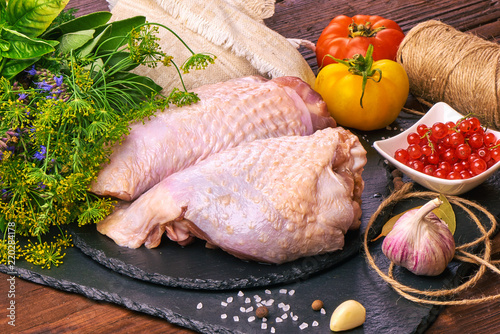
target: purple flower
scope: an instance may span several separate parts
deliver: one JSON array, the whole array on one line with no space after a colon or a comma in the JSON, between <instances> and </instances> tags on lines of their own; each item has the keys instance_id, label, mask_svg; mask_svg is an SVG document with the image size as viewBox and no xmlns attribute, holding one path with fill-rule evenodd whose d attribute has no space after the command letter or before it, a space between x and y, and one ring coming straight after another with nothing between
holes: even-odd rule
<instances>
[{"instance_id":1,"label":"purple flower","mask_svg":"<svg viewBox=\"0 0 500 334\"><path fill-rule=\"evenodd\" d=\"M42 90L48 91L52 90L53 86L49 84L44 80L41 82L35 82L35 83L39 89L44 89Z\"/></svg>"},{"instance_id":2,"label":"purple flower","mask_svg":"<svg viewBox=\"0 0 500 334\"><path fill-rule=\"evenodd\" d=\"M58 76L54 76L54 80L56 84L57 87L60 87L63 83L63 77L61 74L58 78Z\"/></svg>"},{"instance_id":3,"label":"purple flower","mask_svg":"<svg viewBox=\"0 0 500 334\"><path fill-rule=\"evenodd\" d=\"M30 70L25 70L28 74L33 76L37 74L37 72L35 68L35 64L34 66L33 64Z\"/></svg>"},{"instance_id":4,"label":"purple flower","mask_svg":"<svg viewBox=\"0 0 500 334\"><path fill-rule=\"evenodd\" d=\"M33 157L38 160L40 161L44 159L45 159L46 151L46 147L43 145L40 146L40 151L38 151L35 153Z\"/></svg>"},{"instance_id":5,"label":"purple flower","mask_svg":"<svg viewBox=\"0 0 500 334\"><path fill-rule=\"evenodd\" d=\"M23 93L18 93L19 98L17 99L20 100L24 100L28 95L29 94Z\"/></svg>"}]
</instances>

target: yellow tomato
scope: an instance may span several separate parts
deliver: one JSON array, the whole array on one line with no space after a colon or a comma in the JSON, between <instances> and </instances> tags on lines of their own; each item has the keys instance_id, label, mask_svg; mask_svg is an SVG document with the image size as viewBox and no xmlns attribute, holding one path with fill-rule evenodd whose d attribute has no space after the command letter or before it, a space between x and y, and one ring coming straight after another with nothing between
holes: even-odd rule
<instances>
[{"instance_id":1,"label":"yellow tomato","mask_svg":"<svg viewBox=\"0 0 500 334\"><path fill-rule=\"evenodd\" d=\"M362 94L362 76L349 72L348 67L340 63L330 64L321 69L316 79L315 89L323 98L331 115L339 125L365 131L374 130L383 128L390 124L397 118L407 99L409 91L409 80L404 68L399 64L391 60L383 59L372 63L372 69L379 69L383 74L375 73L372 79L367 80L361 105L360 101Z\"/></svg>"}]
</instances>

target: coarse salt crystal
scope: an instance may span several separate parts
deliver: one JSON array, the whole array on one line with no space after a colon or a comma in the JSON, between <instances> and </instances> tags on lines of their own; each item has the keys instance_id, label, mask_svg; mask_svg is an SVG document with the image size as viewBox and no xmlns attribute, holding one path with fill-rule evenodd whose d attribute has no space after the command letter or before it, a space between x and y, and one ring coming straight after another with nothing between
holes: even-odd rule
<instances>
[{"instance_id":1,"label":"coarse salt crystal","mask_svg":"<svg viewBox=\"0 0 500 334\"><path fill-rule=\"evenodd\" d=\"M239 317L237 316L233 316L233 320L236 322L239 322Z\"/></svg>"},{"instance_id":2,"label":"coarse salt crystal","mask_svg":"<svg viewBox=\"0 0 500 334\"><path fill-rule=\"evenodd\" d=\"M264 304L260 303L255 304L258 306L256 307L259 307L264 306L262 305Z\"/></svg>"},{"instance_id":3,"label":"coarse salt crystal","mask_svg":"<svg viewBox=\"0 0 500 334\"><path fill-rule=\"evenodd\" d=\"M280 323L283 322L283 319L279 317L278 316L275 320L276 323Z\"/></svg>"},{"instance_id":4,"label":"coarse salt crystal","mask_svg":"<svg viewBox=\"0 0 500 334\"><path fill-rule=\"evenodd\" d=\"M247 304L251 302L251 299L247 297L245 300L246 305Z\"/></svg>"},{"instance_id":5,"label":"coarse salt crystal","mask_svg":"<svg viewBox=\"0 0 500 334\"><path fill-rule=\"evenodd\" d=\"M248 307L245 311L247 313L252 312L254 310L253 306Z\"/></svg>"},{"instance_id":6,"label":"coarse salt crystal","mask_svg":"<svg viewBox=\"0 0 500 334\"><path fill-rule=\"evenodd\" d=\"M262 324L261 322L261 329L267 329L267 323L263 322Z\"/></svg>"},{"instance_id":7,"label":"coarse salt crystal","mask_svg":"<svg viewBox=\"0 0 500 334\"><path fill-rule=\"evenodd\" d=\"M293 296L295 294L295 290L291 290L287 293L291 296Z\"/></svg>"},{"instance_id":8,"label":"coarse salt crystal","mask_svg":"<svg viewBox=\"0 0 500 334\"><path fill-rule=\"evenodd\" d=\"M244 296L244 294L241 290L240 292L239 290L238 295L240 297Z\"/></svg>"},{"instance_id":9,"label":"coarse salt crystal","mask_svg":"<svg viewBox=\"0 0 500 334\"><path fill-rule=\"evenodd\" d=\"M309 325L308 324L304 322L305 323L303 323L298 327L302 330L308 327Z\"/></svg>"},{"instance_id":10,"label":"coarse salt crystal","mask_svg":"<svg viewBox=\"0 0 500 334\"><path fill-rule=\"evenodd\" d=\"M270 299L265 302L263 300L263 303L267 306L272 306L274 303L274 299Z\"/></svg>"},{"instance_id":11,"label":"coarse salt crystal","mask_svg":"<svg viewBox=\"0 0 500 334\"><path fill-rule=\"evenodd\" d=\"M201 302L197 304L197 308L198 310L203 308L203 304Z\"/></svg>"},{"instance_id":12,"label":"coarse salt crystal","mask_svg":"<svg viewBox=\"0 0 500 334\"><path fill-rule=\"evenodd\" d=\"M317 321L313 321L312 326L315 327L319 326L319 323Z\"/></svg>"},{"instance_id":13,"label":"coarse salt crystal","mask_svg":"<svg viewBox=\"0 0 500 334\"><path fill-rule=\"evenodd\" d=\"M275 333L275 328L273 327L271 327L270 331L271 333Z\"/></svg>"},{"instance_id":14,"label":"coarse salt crystal","mask_svg":"<svg viewBox=\"0 0 500 334\"><path fill-rule=\"evenodd\" d=\"M281 316L282 320L283 318L284 320L288 318L288 314L286 313L285 313Z\"/></svg>"},{"instance_id":15,"label":"coarse salt crystal","mask_svg":"<svg viewBox=\"0 0 500 334\"><path fill-rule=\"evenodd\" d=\"M248 318L248 322L253 322L255 320L255 316L251 316Z\"/></svg>"},{"instance_id":16,"label":"coarse salt crystal","mask_svg":"<svg viewBox=\"0 0 500 334\"><path fill-rule=\"evenodd\" d=\"M227 314L221 314L221 319L226 319L227 318Z\"/></svg>"},{"instance_id":17,"label":"coarse salt crystal","mask_svg":"<svg viewBox=\"0 0 500 334\"><path fill-rule=\"evenodd\" d=\"M233 301L233 297L228 297L226 301L228 302L226 303L231 303Z\"/></svg>"},{"instance_id":18,"label":"coarse salt crystal","mask_svg":"<svg viewBox=\"0 0 500 334\"><path fill-rule=\"evenodd\" d=\"M326 313L326 311L323 307L320 311L321 314L325 315Z\"/></svg>"},{"instance_id":19,"label":"coarse salt crystal","mask_svg":"<svg viewBox=\"0 0 500 334\"><path fill-rule=\"evenodd\" d=\"M271 294L272 292L270 290L266 289L265 292L265 294Z\"/></svg>"},{"instance_id":20,"label":"coarse salt crystal","mask_svg":"<svg viewBox=\"0 0 500 334\"><path fill-rule=\"evenodd\" d=\"M240 307L240 312L244 313L245 311L245 307Z\"/></svg>"},{"instance_id":21,"label":"coarse salt crystal","mask_svg":"<svg viewBox=\"0 0 500 334\"><path fill-rule=\"evenodd\" d=\"M255 295L254 298L254 299L256 302L260 302L262 299L259 295Z\"/></svg>"},{"instance_id":22,"label":"coarse salt crystal","mask_svg":"<svg viewBox=\"0 0 500 334\"><path fill-rule=\"evenodd\" d=\"M222 306L226 307L228 304L226 302L222 301L221 303L221 307Z\"/></svg>"},{"instance_id":23,"label":"coarse salt crystal","mask_svg":"<svg viewBox=\"0 0 500 334\"><path fill-rule=\"evenodd\" d=\"M287 293L287 289L280 289L279 292L281 294L286 294Z\"/></svg>"},{"instance_id":24,"label":"coarse salt crystal","mask_svg":"<svg viewBox=\"0 0 500 334\"><path fill-rule=\"evenodd\" d=\"M298 317L299 316L296 315L292 316L292 320L295 321L299 320L298 319Z\"/></svg>"},{"instance_id":25,"label":"coarse salt crystal","mask_svg":"<svg viewBox=\"0 0 500 334\"><path fill-rule=\"evenodd\" d=\"M290 305L288 304L286 305L284 305L282 309L286 312L290 310Z\"/></svg>"},{"instance_id":26,"label":"coarse salt crystal","mask_svg":"<svg viewBox=\"0 0 500 334\"><path fill-rule=\"evenodd\" d=\"M281 302L278 304L278 308L282 308L286 305L282 302Z\"/></svg>"}]
</instances>

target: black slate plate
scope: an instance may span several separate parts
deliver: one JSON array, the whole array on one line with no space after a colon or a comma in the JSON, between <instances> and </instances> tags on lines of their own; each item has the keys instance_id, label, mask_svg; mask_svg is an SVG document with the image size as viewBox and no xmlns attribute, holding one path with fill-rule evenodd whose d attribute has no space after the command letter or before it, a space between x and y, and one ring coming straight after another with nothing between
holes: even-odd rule
<instances>
[{"instance_id":1,"label":"black slate plate","mask_svg":"<svg viewBox=\"0 0 500 334\"><path fill-rule=\"evenodd\" d=\"M357 254L361 245L360 231L351 231L347 234L343 250L334 252L318 257L308 257L280 265L272 265L253 262L243 261L220 250L207 249L204 242L200 240L186 247L182 247L164 237L160 246L154 249L148 249L144 247L137 249L130 249L116 245L111 239L100 234L93 225L71 229L75 245L96 261L113 270L134 278L168 286L195 289L208 289L213 290L255 287L290 282L304 278L342 262ZM364 146L368 153L368 162L363 173L365 181L365 188L362 199L363 216L362 220L365 225L371 214L378 207L381 195L387 188L386 168L381 162L378 154L367 141L362 140Z\"/></svg>"},{"instance_id":2,"label":"black slate plate","mask_svg":"<svg viewBox=\"0 0 500 334\"><path fill-rule=\"evenodd\" d=\"M369 333L423 333L439 313L440 307L410 302L400 296L377 275L366 263L363 254L357 254L350 259L318 273L286 284L242 289L218 290L197 290L168 287L122 275L101 265L84 254L77 248L69 248L63 265L46 271L23 261L18 261L13 269L0 264L0 271L11 275L66 291L78 293L91 299L111 302L141 312L165 319L172 323L204 333L329 333L329 322L331 313L342 302L348 299L354 299L362 303L368 310L365 324L349 332L354 334ZM471 266L452 261L442 275L435 277L418 277L403 269L396 268L395 274L404 283L421 290L447 288L455 286L470 273ZM469 241L479 235L478 231L462 212L456 211L458 216L456 239L461 243ZM388 262L380 250L381 240L370 245L371 252L382 270L386 270ZM265 323L253 317L259 302L268 304L269 315ZM311 301L321 299L325 306L325 312L316 312L311 309ZM374 237L379 231L385 219L379 219L372 234ZM405 210L412 202L396 206L395 211ZM481 192L487 191L492 184L477 189ZM499 186L500 179L494 183ZM499 216L497 207L495 215Z\"/></svg>"},{"instance_id":3,"label":"black slate plate","mask_svg":"<svg viewBox=\"0 0 500 334\"><path fill-rule=\"evenodd\" d=\"M0 264L0 272L66 291L78 293L91 299L111 302L133 310L145 313L165 319L172 323L204 333L269 333L273 327L276 333L329 333L329 317L337 305L347 299L356 299L367 308L367 317L364 325L348 333L423 333L441 311L439 307L414 303L402 298L390 287L367 265L363 254L356 254L349 259L329 268L286 284L230 290L197 290L168 287L123 275L101 265L75 247L66 250L67 255L63 265L46 270L19 260L13 269ZM457 286L473 269L468 265L452 261L442 275L435 277L418 277L398 268L395 273L402 282L420 290ZM498 201L500 194L500 176L498 172L494 177L462 197L478 202L489 210L498 219L500 212ZM478 234L477 230L465 216L459 212L455 238L460 245ZM245 311L250 307L257 307L256 297L275 302L269 307L270 314L267 320L267 329L263 329L263 320L252 320L253 313ZM373 178L384 181L384 185L368 198L374 209L382 199L377 193L384 194L388 182L386 172ZM380 241L370 245L370 251L383 271L387 268L387 261L381 251ZM312 311L310 305L313 299L324 300L326 310L324 314ZM415 117L399 118L395 132L400 127L407 127ZM375 224L372 236L378 234L386 218L386 213ZM392 134L382 131L366 137L372 141ZM394 212L403 210L416 203L409 202L394 208ZM377 164L383 165L383 160L377 156ZM308 325L304 330L300 325ZM369 183L375 180L367 179Z\"/></svg>"}]
</instances>

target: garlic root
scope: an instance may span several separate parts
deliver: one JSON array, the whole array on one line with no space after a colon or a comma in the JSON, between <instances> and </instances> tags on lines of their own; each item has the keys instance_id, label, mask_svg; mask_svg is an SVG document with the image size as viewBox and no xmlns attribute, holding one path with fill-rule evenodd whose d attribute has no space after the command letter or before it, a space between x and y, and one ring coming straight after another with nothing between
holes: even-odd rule
<instances>
[{"instance_id":1,"label":"garlic root","mask_svg":"<svg viewBox=\"0 0 500 334\"><path fill-rule=\"evenodd\" d=\"M357 327L361 325L365 322L366 318L366 311L362 304L354 300L347 300L338 306L334 311L331 317L330 323L330 327L331 331L344 331L352 329Z\"/></svg>"}]
</instances>

